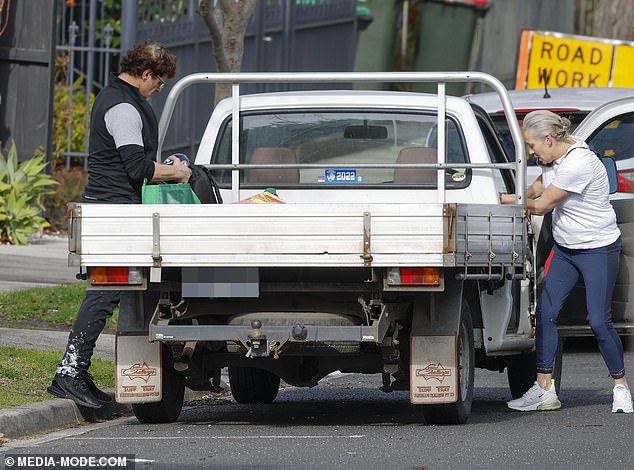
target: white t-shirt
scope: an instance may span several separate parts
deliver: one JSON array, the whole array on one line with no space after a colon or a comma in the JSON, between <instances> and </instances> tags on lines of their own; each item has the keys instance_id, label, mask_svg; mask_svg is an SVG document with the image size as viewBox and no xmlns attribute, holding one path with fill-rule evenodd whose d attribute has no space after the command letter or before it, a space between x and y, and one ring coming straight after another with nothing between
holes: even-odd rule
<instances>
[{"instance_id":1,"label":"white t-shirt","mask_svg":"<svg viewBox=\"0 0 634 470\"><path fill-rule=\"evenodd\" d=\"M596 248L608 245L616 241L620 235L615 213L609 200L609 180L604 166L597 156L590 150L585 142L577 141L569 150L566 155L554 161L552 166L542 168L542 183L545 189L550 184L571 193L568 197L553 210L552 218L553 236L556 242L561 246L572 249L583 249Z\"/></svg>"}]
</instances>

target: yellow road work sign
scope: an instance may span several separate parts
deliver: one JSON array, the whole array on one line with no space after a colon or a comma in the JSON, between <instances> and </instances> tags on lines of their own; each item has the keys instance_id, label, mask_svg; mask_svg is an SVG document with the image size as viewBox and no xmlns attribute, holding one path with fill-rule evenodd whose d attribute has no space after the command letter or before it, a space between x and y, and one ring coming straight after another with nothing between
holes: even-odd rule
<instances>
[{"instance_id":1,"label":"yellow road work sign","mask_svg":"<svg viewBox=\"0 0 634 470\"><path fill-rule=\"evenodd\" d=\"M549 88L572 87L612 86L617 87L634 87L634 42L623 41L542 31L524 30L522 34L516 77L516 89L543 88L545 83Z\"/></svg>"}]
</instances>

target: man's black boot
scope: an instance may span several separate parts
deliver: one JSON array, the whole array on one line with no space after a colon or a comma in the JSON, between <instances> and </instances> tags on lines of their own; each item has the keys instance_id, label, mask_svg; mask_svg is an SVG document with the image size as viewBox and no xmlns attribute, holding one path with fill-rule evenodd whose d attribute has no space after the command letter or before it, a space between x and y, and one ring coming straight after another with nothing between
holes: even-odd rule
<instances>
[{"instance_id":1,"label":"man's black boot","mask_svg":"<svg viewBox=\"0 0 634 470\"><path fill-rule=\"evenodd\" d=\"M81 374L75 377L73 377L57 373L51 385L47 390L51 393L54 393L50 390L54 384L65 393L65 397L73 400L78 405L91 408L98 408L102 407L102 403L94 396L90 388L88 380Z\"/></svg>"},{"instance_id":2,"label":"man's black boot","mask_svg":"<svg viewBox=\"0 0 634 470\"><path fill-rule=\"evenodd\" d=\"M47 392L57 398L66 398L66 394L62 388L58 384L56 379L54 378L51 384L47 388Z\"/></svg>"},{"instance_id":3,"label":"man's black boot","mask_svg":"<svg viewBox=\"0 0 634 470\"><path fill-rule=\"evenodd\" d=\"M101 390L95 385L94 380L91 374L86 371L82 371L78 374L88 383L88 387L92 394L100 403L105 404L113 402L113 395L109 393L105 392Z\"/></svg>"}]
</instances>

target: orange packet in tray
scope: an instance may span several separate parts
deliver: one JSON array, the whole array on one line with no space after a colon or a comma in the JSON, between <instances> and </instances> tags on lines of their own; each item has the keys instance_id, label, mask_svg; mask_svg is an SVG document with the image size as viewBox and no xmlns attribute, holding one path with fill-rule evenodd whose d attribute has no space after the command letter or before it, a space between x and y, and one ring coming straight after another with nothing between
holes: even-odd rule
<instances>
[{"instance_id":1,"label":"orange packet in tray","mask_svg":"<svg viewBox=\"0 0 634 470\"><path fill-rule=\"evenodd\" d=\"M268 188L261 193L242 200L238 201L239 204L266 204L271 203L286 204L283 200L280 199L276 192L276 188Z\"/></svg>"}]
</instances>

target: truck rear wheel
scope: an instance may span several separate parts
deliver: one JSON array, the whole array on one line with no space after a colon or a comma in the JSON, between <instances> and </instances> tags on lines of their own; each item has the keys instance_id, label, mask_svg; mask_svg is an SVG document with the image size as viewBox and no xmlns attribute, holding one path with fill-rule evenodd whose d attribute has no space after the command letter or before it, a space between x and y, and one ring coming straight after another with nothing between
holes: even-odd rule
<instances>
[{"instance_id":1,"label":"truck rear wheel","mask_svg":"<svg viewBox=\"0 0 634 470\"><path fill-rule=\"evenodd\" d=\"M466 422L470 414L473 399L474 383L474 369L475 365L473 329L470 308L465 298L462 303L458 336L458 382L457 386L458 394L458 398L455 403L440 405L425 405L423 408L423 414L427 424L462 424Z\"/></svg>"},{"instance_id":2,"label":"truck rear wheel","mask_svg":"<svg viewBox=\"0 0 634 470\"><path fill-rule=\"evenodd\" d=\"M536 354L533 350L533 352L513 357L508 364L507 369L507 375L509 386L513 399L519 398L532 386L536 379Z\"/></svg>"},{"instance_id":3,"label":"truck rear wheel","mask_svg":"<svg viewBox=\"0 0 634 470\"><path fill-rule=\"evenodd\" d=\"M267 404L273 402L278 393L280 382L280 378L276 375L266 370L254 368L236 367L229 367L228 372L231 391L236 402L243 404Z\"/></svg>"},{"instance_id":4,"label":"truck rear wheel","mask_svg":"<svg viewBox=\"0 0 634 470\"><path fill-rule=\"evenodd\" d=\"M136 404L131 405L136 418L143 424L164 423L174 422L179 416L182 409L185 386L185 381L183 375L174 370L171 350L170 346L162 345L162 398L159 402Z\"/></svg>"}]
</instances>

